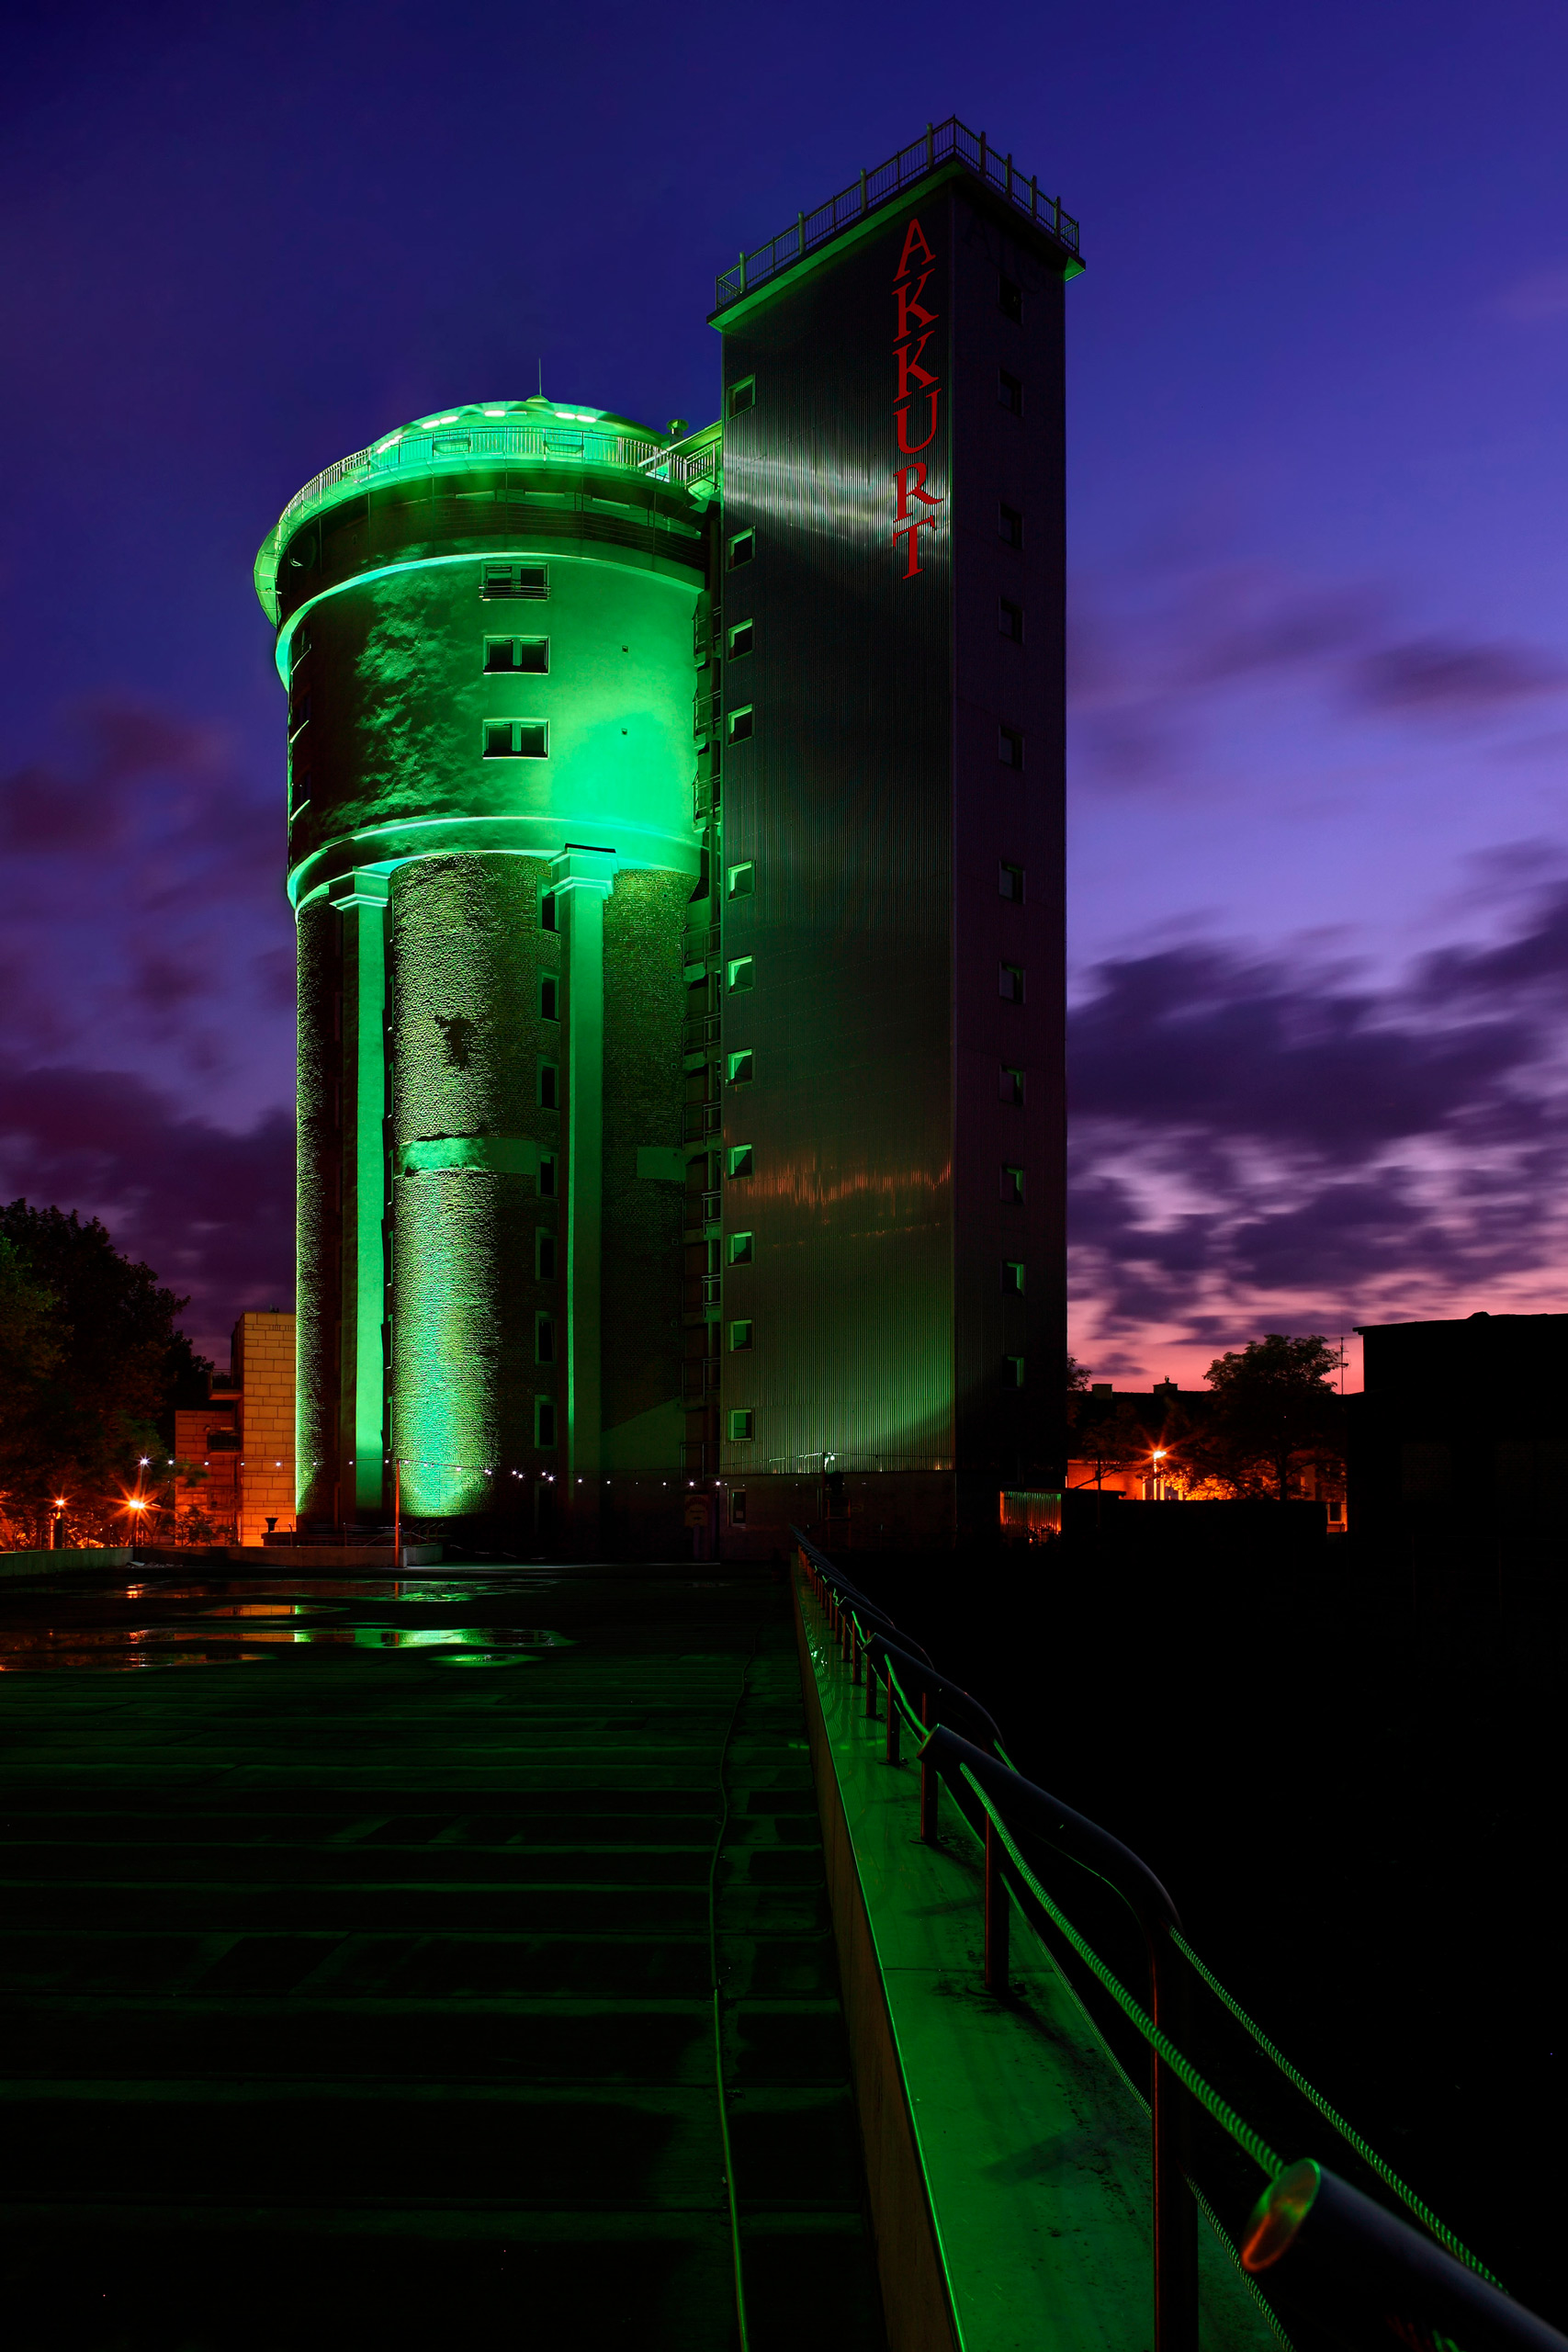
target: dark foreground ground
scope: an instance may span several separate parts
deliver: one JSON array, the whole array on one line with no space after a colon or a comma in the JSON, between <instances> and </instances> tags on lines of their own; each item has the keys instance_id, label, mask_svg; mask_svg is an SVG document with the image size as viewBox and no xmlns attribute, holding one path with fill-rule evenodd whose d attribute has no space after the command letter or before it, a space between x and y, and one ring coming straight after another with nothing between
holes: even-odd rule
<instances>
[{"instance_id":1,"label":"dark foreground ground","mask_svg":"<svg viewBox=\"0 0 1568 2352\"><path fill-rule=\"evenodd\" d=\"M882 2343L786 1588L769 1572L531 1570L499 1576L451 1568L397 1585L321 1579L188 1581L149 1568L137 1583L0 1589L0 1984L6 2023L0 2174L0 2308L12 2352L291 2352L364 2346L728 2347L735 2341L732 2250L714 2042L714 1964L724 1993L725 2073L753 2346L871 2352Z\"/></svg>"},{"instance_id":2,"label":"dark foreground ground","mask_svg":"<svg viewBox=\"0 0 1568 2352\"><path fill-rule=\"evenodd\" d=\"M1140 1851L1171 1891L1194 1945L1272 2039L1520 2300L1568 2328L1562 2223L1565 1951L1563 1612L1553 1581L1538 1574L1499 1595L1493 1574L1418 1580L1339 1544L1320 1566L1190 1561L1162 1572L1072 1552L1023 1552L1007 1563L845 1555L845 1569L991 1709L1021 1769Z\"/></svg>"}]
</instances>

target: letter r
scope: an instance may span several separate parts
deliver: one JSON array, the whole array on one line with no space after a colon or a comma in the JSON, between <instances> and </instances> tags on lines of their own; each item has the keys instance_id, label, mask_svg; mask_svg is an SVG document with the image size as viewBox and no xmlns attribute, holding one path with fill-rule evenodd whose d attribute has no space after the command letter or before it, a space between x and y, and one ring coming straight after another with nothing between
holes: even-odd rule
<instances>
[{"instance_id":1,"label":"letter r","mask_svg":"<svg viewBox=\"0 0 1568 2352\"><path fill-rule=\"evenodd\" d=\"M918 461L911 465L896 470L896 477L898 486L897 519L902 522L910 514L908 502L911 496L929 507L943 503L942 496L930 493L922 487L928 474L925 463ZM910 475L916 478L911 483Z\"/></svg>"}]
</instances>

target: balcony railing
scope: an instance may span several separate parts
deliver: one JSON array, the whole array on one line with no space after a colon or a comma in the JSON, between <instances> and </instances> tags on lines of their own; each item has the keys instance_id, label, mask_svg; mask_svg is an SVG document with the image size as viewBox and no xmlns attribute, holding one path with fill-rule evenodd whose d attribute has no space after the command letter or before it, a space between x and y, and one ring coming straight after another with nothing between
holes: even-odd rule
<instances>
[{"instance_id":1,"label":"balcony railing","mask_svg":"<svg viewBox=\"0 0 1568 2352\"><path fill-rule=\"evenodd\" d=\"M716 1012L687 1016L683 1023L683 1042L685 1048L689 1050L719 1042L722 1018Z\"/></svg>"},{"instance_id":2,"label":"balcony railing","mask_svg":"<svg viewBox=\"0 0 1568 2352\"><path fill-rule=\"evenodd\" d=\"M795 222L750 254L741 252L737 266L720 274L716 282L716 315L785 268L792 266L870 212L897 198L908 186L950 161L961 162L1076 255L1079 243L1079 222L1063 210L1059 199L1043 197L1033 175L1026 179L1014 168L1011 154L997 155L984 133L976 134L952 116L941 124L927 127L925 136L872 170L862 172L856 182L813 210L799 212Z\"/></svg>"}]
</instances>

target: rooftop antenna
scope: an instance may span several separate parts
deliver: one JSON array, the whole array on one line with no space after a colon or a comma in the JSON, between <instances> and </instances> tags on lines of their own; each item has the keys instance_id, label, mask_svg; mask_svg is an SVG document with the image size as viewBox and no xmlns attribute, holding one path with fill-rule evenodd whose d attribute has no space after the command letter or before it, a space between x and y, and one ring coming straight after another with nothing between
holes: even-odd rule
<instances>
[{"instance_id":1,"label":"rooftop antenna","mask_svg":"<svg viewBox=\"0 0 1568 2352\"><path fill-rule=\"evenodd\" d=\"M542 368L542 356L538 361L538 396L543 399Z\"/></svg>"}]
</instances>

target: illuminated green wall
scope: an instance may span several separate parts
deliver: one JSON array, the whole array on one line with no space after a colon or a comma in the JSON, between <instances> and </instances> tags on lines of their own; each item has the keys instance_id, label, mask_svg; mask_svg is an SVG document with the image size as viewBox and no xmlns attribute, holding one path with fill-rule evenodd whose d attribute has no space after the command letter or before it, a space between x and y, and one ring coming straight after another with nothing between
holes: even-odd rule
<instances>
[{"instance_id":1,"label":"illuminated green wall","mask_svg":"<svg viewBox=\"0 0 1568 2352\"><path fill-rule=\"evenodd\" d=\"M658 446L618 420L533 401L461 412L386 440L344 477L315 486L263 547L257 586L279 627L279 670L290 684L289 885L299 925L299 1456L302 1518L379 1518L390 1510L389 1456L401 1463L404 1510L431 1518L486 1510L552 1471L566 1483L620 1453L678 1464L680 1213L682 930L699 856L693 821L693 616L705 574L704 498L638 466ZM486 729L505 721L547 729L547 757L495 756ZM487 639L547 640L547 669L487 668ZM496 564L528 568L512 581L546 594L492 594ZM535 1443L539 1399L556 1405L555 1444ZM557 1239L555 1274L540 1272L539 1232ZM539 1153L556 1155L556 1196L541 1189ZM557 931L539 920L545 888L558 889ZM552 1318L555 1352L541 1362L539 1317ZM558 1108L545 1102L540 1063L553 1063ZM558 980L553 1021L539 991L547 975Z\"/></svg>"}]
</instances>

